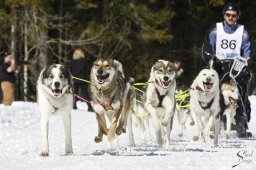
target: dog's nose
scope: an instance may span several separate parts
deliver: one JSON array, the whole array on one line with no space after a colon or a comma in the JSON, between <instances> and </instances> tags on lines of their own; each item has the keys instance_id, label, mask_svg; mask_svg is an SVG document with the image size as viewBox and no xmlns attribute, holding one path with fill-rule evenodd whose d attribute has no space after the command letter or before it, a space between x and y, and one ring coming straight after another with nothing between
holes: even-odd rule
<instances>
[{"instance_id":1,"label":"dog's nose","mask_svg":"<svg viewBox=\"0 0 256 170\"><path fill-rule=\"evenodd\" d=\"M59 82L55 82L54 85L57 89L60 85L60 83Z\"/></svg>"},{"instance_id":2,"label":"dog's nose","mask_svg":"<svg viewBox=\"0 0 256 170\"><path fill-rule=\"evenodd\" d=\"M209 76L206 80L208 81L206 82L210 82L211 80L211 78Z\"/></svg>"},{"instance_id":3,"label":"dog's nose","mask_svg":"<svg viewBox=\"0 0 256 170\"><path fill-rule=\"evenodd\" d=\"M164 76L163 80L164 78L164 81L168 81L169 79L169 77L168 76Z\"/></svg>"},{"instance_id":4,"label":"dog's nose","mask_svg":"<svg viewBox=\"0 0 256 170\"><path fill-rule=\"evenodd\" d=\"M99 75L103 74L103 70L101 69L100 68L97 72Z\"/></svg>"}]
</instances>

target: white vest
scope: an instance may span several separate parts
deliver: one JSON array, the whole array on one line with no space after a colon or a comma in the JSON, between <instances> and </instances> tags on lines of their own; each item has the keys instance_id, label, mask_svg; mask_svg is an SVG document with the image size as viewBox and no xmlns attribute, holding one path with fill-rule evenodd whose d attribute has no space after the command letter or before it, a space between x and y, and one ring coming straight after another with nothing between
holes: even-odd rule
<instances>
[{"instance_id":1,"label":"white vest","mask_svg":"<svg viewBox=\"0 0 256 170\"><path fill-rule=\"evenodd\" d=\"M243 25L239 26L237 30L234 33L230 34L229 34L225 32L223 26L223 22L222 24L221 22L216 24L217 28L216 45L216 55L220 60L225 59L233 59L241 55L240 53L241 51L242 39L244 28L244 26Z\"/></svg>"}]
</instances>

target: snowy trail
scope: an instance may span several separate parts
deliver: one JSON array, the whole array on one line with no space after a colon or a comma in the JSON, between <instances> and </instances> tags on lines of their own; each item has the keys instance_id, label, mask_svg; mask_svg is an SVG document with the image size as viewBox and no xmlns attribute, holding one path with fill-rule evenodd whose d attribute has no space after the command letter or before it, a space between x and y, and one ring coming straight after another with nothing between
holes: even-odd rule
<instances>
[{"instance_id":1,"label":"snowy trail","mask_svg":"<svg viewBox=\"0 0 256 170\"><path fill-rule=\"evenodd\" d=\"M41 144L40 127L39 121L40 117L36 103L15 102L13 107L7 108L0 106L0 170L56 170L80 170L89 169L108 170L125 169L129 170L166 169L182 169L186 170L209 169L219 169L223 170L236 169L255 169L256 165L256 115L252 115L252 119L249 125L251 133L255 136L248 140L237 139L233 133L229 141L220 137L219 147L212 147L200 142L196 143L191 141L194 130L189 125L183 138L177 136L178 131L176 123L174 123L174 128L171 134L172 144L172 151L166 151L157 147L151 139L148 146L144 146L128 147L128 134L121 135L119 139L120 148L111 150L107 149L106 137L101 144L94 143L94 137L97 133L97 125L94 113L78 110L72 110L72 132L74 156L62 156L64 153L64 130L61 117L54 117L50 120L49 135L50 157L44 158L39 156ZM237 155L238 152L242 153L244 151L248 154L243 156L243 162L234 168L232 166L238 164L239 157ZM252 114L256 112L256 97L252 96L250 99L252 103ZM139 135L135 133L135 138Z\"/></svg>"}]
</instances>

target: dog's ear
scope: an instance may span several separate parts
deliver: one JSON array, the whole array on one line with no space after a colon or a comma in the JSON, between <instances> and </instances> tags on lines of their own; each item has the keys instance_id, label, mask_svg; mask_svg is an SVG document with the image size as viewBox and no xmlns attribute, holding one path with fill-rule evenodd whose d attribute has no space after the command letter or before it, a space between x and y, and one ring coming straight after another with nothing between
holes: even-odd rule
<instances>
[{"instance_id":1,"label":"dog's ear","mask_svg":"<svg viewBox=\"0 0 256 170\"><path fill-rule=\"evenodd\" d=\"M223 90L226 89L227 84L225 83L224 82L221 86L221 91L225 91Z\"/></svg>"},{"instance_id":2,"label":"dog's ear","mask_svg":"<svg viewBox=\"0 0 256 170\"><path fill-rule=\"evenodd\" d=\"M62 65L61 65L60 69L63 74L64 74L65 78L67 78L69 84L71 84L72 80L72 78L70 70L66 67Z\"/></svg>"},{"instance_id":3,"label":"dog's ear","mask_svg":"<svg viewBox=\"0 0 256 170\"><path fill-rule=\"evenodd\" d=\"M121 72L123 78L125 78L123 68L121 62L120 62L116 60L114 60L114 64L117 69L117 70Z\"/></svg>"}]
</instances>

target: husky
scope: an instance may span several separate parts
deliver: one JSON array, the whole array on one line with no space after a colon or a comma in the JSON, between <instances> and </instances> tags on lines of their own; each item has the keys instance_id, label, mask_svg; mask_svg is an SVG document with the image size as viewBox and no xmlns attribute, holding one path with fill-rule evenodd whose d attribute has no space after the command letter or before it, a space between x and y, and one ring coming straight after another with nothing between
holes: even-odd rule
<instances>
[{"instance_id":1,"label":"husky","mask_svg":"<svg viewBox=\"0 0 256 170\"><path fill-rule=\"evenodd\" d=\"M107 135L110 146L112 147L116 138L116 134L119 135L126 132L127 117L131 107L132 97L133 99L134 92L130 85L135 81L131 78L129 82L126 83L122 65L119 61L112 59L105 59L101 58L95 61L91 69L91 73L90 75L91 79L90 90L93 102L93 108L96 113L96 117L98 125L98 134L94 140L97 143L101 142L103 138L103 134Z\"/></svg>"},{"instance_id":2,"label":"husky","mask_svg":"<svg viewBox=\"0 0 256 170\"><path fill-rule=\"evenodd\" d=\"M234 118L236 114L236 110L238 107L238 97L239 97L237 88L235 87L234 83L224 83L222 84L221 85L221 92L224 98L225 109L224 110L224 114L223 114L226 118L226 130L225 135L226 139L230 138L230 136L231 124L235 125L236 123L235 119Z\"/></svg>"},{"instance_id":3,"label":"husky","mask_svg":"<svg viewBox=\"0 0 256 170\"><path fill-rule=\"evenodd\" d=\"M141 139L141 144L146 145L147 143L147 135L149 138L149 115L143 105L143 94L140 94L140 91L136 91L136 93L132 103L131 114L129 114L128 119L128 123L129 141L129 145L131 146L135 146L135 142L133 132L133 130L135 130L139 133L140 141ZM136 97L137 96L139 97Z\"/></svg>"},{"instance_id":4,"label":"husky","mask_svg":"<svg viewBox=\"0 0 256 170\"><path fill-rule=\"evenodd\" d=\"M201 135L207 143L211 143L213 138L216 146L218 142L218 135L220 131L220 110L221 112L220 99L219 78L217 72L213 69L204 69L200 71L200 72L194 80L191 86L190 95L190 109L193 120L194 120L197 133L193 138L194 141L198 141ZM213 133L212 129L216 130Z\"/></svg>"},{"instance_id":5,"label":"husky","mask_svg":"<svg viewBox=\"0 0 256 170\"><path fill-rule=\"evenodd\" d=\"M166 150L170 150L170 134L172 127L173 120L173 116L175 111L175 97L176 79L175 81L176 74L176 70L174 64L168 61L164 60L158 60L152 67L145 94L145 98L144 105L145 109L149 112L152 118L153 126L155 130L156 137L156 141L160 147L163 145L163 139L164 141L164 147Z\"/></svg>"},{"instance_id":6,"label":"husky","mask_svg":"<svg viewBox=\"0 0 256 170\"><path fill-rule=\"evenodd\" d=\"M58 64L52 64L42 70L39 76L37 83L37 99L39 107L39 110L41 114L41 124L42 146L42 151L40 155L44 157L49 155L48 131L49 127L49 120L52 115L61 115L63 119L64 126L66 139L65 140L65 151L66 155L72 155L73 153L71 133L71 117L70 113L72 109L74 100L73 93L73 84L70 73L68 69L62 65Z\"/></svg>"},{"instance_id":7,"label":"husky","mask_svg":"<svg viewBox=\"0 0 256 170\"><path fill-rule=\"evenodd\" d=\"M177 117L178 123L180 127L180 132L178 134L179 137L182 137L184 133L184 131L186 128L186 123L189 116L190 118L190 112L189 108L185 107L183 107L182 108L181 103L178 103L176 100L176 105L175 112ZM192 117L191 119L192 122Z\"/></svg>"}]
</instances>

